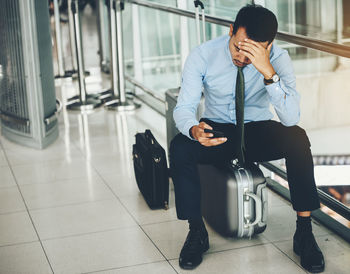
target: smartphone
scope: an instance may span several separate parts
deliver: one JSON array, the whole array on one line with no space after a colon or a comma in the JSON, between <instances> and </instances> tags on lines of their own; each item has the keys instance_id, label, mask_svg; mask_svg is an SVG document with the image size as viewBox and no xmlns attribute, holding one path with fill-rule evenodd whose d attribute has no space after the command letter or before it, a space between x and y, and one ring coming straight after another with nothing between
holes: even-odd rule
<instances>
[{"instance_id":1,"label":"smartphone","mask_svg":"<svg viewBox=\"0 0 350 274\"><path fill-rule=\"evenodd\" d=\"M208 129L204 129L204 132L207 133L212 133L213 135L213 136L209 138L216 138L225 137L224 133L220 131L217 131Z\"/></svg>"}]
</instances>

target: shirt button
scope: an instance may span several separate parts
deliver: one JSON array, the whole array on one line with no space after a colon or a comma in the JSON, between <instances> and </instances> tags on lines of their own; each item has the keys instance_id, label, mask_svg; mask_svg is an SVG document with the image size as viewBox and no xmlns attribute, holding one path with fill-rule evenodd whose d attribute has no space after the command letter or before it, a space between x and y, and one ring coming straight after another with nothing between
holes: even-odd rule
<instances>
[{"instance_id":1,"label":"shirt button","mask_svg":"<svg viewBox=\"0 0 350 274\"><path fill-rule=\"evenodd\" d=\"M278 90L280 88L277 87L274 89Z\"/></svg>"}]
</instances>

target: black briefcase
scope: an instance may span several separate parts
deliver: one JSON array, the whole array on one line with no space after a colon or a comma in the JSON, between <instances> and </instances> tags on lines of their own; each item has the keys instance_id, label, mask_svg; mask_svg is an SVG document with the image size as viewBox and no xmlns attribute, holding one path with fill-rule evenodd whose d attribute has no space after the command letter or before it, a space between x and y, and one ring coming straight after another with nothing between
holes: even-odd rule
<instances>
[{"instance_id":1,"label":"black briefcase","mask_svg":"<svg viewBox=\"0 0 350 274\"><path fill-rule=\"evenodd\" d=\"M136 144L133 145L133 159L136 181L139 189L148 205L151 209L162 208L168 209L169 193L169 178L166 158L165 151L161 145L156 140L150 130L147 129L144 133L137 133L135 136L136 140Z\"/></svg>"}]
</instances>

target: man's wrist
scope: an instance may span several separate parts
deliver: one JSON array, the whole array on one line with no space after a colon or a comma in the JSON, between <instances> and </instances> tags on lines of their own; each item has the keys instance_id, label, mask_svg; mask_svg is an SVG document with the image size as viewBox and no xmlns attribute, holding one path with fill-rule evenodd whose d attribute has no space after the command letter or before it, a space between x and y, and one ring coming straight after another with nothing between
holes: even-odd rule
<instances>
[{"instance_id":1,"label":"man's wrist","mask_svg":"<svg viewBox=\"0 0 350 274\"><path fill-rule=\"evenodd\" d=\"M269 80L267 79L271 79L274 74L276 74L275 70L274 69L270 63L270 66L268 70L265 70L267 71L263 73L264 79Z\"/></svg>"}]
</instances>

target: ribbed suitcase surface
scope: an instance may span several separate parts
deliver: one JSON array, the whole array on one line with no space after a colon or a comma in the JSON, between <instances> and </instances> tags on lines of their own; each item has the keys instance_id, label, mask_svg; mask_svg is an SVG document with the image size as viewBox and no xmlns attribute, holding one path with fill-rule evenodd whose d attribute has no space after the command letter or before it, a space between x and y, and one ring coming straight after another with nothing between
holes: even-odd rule
<instances>
[{"instance_id":1,"label":"ribbed suitcase surface","mask_svg":"<svg viewBox=\"0 0 350 274\"><path fill-rule=\"evenodd\" d=\"M262 232L266 229L267 211L267 202L266 181L261 171L256 164L252 164L244 169L237 166L229 164L220 166L208 165L198 165L200 177L202 200L202 212L203 216L211 227L220 234L224 236L235 237L248 237Z\"/></svg>"},{"instance_id":2,"label":"ribbed suitcase surface","mask_svg":"<svg viewBox=\"0 0 350 274\"><path fill-rule=\"evenodd\" d=\"M136 144L133 145L133 158L136 181L139 189L148 205L151 209L162 208L168 208L169 192L169 181L166 158L165 151L156 140L150 130L146 130L145 133L137 133L135 136L136 140Z\"/></svg>"}]
</instances>

